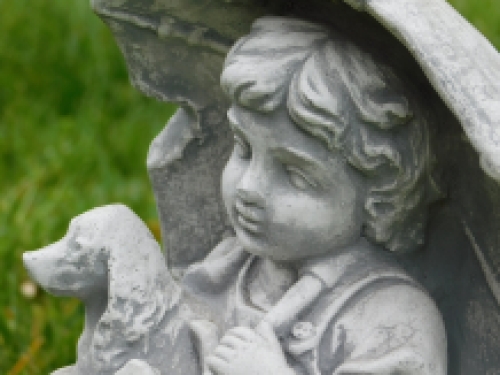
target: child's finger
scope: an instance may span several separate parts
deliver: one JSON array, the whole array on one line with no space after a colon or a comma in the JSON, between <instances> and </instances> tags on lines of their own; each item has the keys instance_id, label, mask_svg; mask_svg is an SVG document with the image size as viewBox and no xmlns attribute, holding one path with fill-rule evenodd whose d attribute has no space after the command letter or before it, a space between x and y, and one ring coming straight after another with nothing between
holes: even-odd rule
<instances>
[{"instance_id":1,"label":"child's finger","mask_svg":"<svg viewBox=\"0 0 500 375\"><path fill-rule=\"evenodd\" d=\"M212 355L208 357L207 356L206 363L211 372L218 375L225 374L227 369L227 361L217 356Z\"/></svg>"},{"instance_id":2,"label":"child's finger","mask_svg":"<svg viewBox=\"0 0 500 375\"><path fill-rule=\"evenodd\" d=\"M248 343L248 341L236 336L232 335L225 335L220 342L220 344L222 344L228 347L236 349Z\"/></svg>"},{"instance_id":3,"label":"child's finger","mask_svg":"<svg viewBox=\"0 0 500 375\"><path fill-rule=\"evenodd\" d=\"M225 336L229 336L230 335L241 339L247 342L254 342L258 337L259 339L259 335L251 329L246 327L236 327L231 329L227 332Z\"/></svg>"},{"instance_id":4,"label":"child's finger","mask_svg":"<svg viewBox=\"0 0 500 375\"><path fill-rule=\"evenodd\" d=\"M213 355L218 357L226 361L228 361L232 358L234 358L236 352L235 349L226 346L220 345L219 345L214 352Z\"/></svg>"}]
</instances>

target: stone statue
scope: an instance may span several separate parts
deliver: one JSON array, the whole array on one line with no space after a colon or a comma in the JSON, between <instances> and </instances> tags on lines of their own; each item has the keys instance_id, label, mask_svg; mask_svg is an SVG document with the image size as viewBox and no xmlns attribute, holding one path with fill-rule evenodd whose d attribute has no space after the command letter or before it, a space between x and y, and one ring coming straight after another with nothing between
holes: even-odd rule
<instances>
[{"instance_id":1,"label":"stone statue","mask_svg":"<svg viewBox=\"0 0 500 375\"><path fill-rule=\"evenodd\" d=\"M496 127L498 120L500 57L493 47L443 0L359 0L341 1L179 0L93 0L94 9L110 25L127 60L132 81L142 92L182 106L151 145L147 162L160 215L166 260L140 220L124 206L106 206L83 214L73 221L66 236L48 249L24 255L26 265L33 277L49 291L77 296L86 302L86 329L79 342L78 364L61 370L57 374L201 374L206 375L287 374L495 374L500 367L500 282L498 278L500 219L493 208L500 199L500 149Z\"/></svg>"}]
</instances>

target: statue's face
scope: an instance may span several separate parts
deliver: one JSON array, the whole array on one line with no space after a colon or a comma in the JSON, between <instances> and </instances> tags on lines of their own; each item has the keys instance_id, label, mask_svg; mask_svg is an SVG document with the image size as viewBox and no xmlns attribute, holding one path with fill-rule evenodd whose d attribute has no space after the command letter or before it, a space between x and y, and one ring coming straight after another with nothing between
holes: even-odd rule
<instances>
[{"instance_id":1,"label":"statue's face","mask_svg":"<svg viewBox=\"0 0 500 375\"><path fill-rule=\"evenodd\" d=\"M235 139L234 149L222 175L222 194L230 219L240 243L248 252L278 261L293 261L337 251L356 242L360 237L363 220L362 209L365 197L365 189L361 178L346 162L340 154L329 150L321 141L310 136L295 125L284 108L265 114L254 112L233 104L229 112L229 118Z\"/></svg>"}]
</instances>

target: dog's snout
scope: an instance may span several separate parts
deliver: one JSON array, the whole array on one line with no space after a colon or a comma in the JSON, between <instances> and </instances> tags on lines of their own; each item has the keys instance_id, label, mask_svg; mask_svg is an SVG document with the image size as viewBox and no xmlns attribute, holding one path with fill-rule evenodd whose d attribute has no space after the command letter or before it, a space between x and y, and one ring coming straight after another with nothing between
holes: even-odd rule
<instances>
[{"instance_id":1,"label":"dog's snout","mask_svg":"<svg viewBox=\"0 0 500 375\"><path fill-rule=\"evenodd\" d=\"M38 250L34 251L25 252L22 257L24 265L31 278L45 288L49 286L49 281L57 265L57 260L63 253L61 250L62 241L58 241L58 242Z\"/></svg>"},{"instance_id":2,"label":"dog's snout","mask_svg":"<svg viewBox=\"0 0 500 375\"><path fill-rule=\"evenodd\" d=\"M37 257L36 251L31 251L29 252L24 252L22 256L24 266L31 274L31 271L36 263Z\"/></svg>"},{"instance_id":3,"label":"dog's snout","mask_svg":"<svg viewBox=\"0 0 500 375\"><path fill-rule=\"evenodd\" d=\"M46 277L46 272L44 272L47 266L44 261L40 250L36 251L25 252L22 257L25 268L28 272L29 276L35 281L43 286L47 282Z\"/></svg>"}]
</instances>

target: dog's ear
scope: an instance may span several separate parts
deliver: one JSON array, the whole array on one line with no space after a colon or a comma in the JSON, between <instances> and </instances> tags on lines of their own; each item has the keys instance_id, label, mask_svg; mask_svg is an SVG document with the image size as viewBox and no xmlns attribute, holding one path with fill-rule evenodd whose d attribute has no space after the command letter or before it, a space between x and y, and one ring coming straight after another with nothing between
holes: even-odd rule
<instances>
[{"instance_id":1,"label":"dog's ear","mask_svg":"<svg viewBox=\"0 0 500 375\"><path fill-rule=\"evenodd\" d=\"M108 286L108 303L107 308L96 328L93 340L93 356L100 367L111 370L115 370L123 365L129 351L133 348L135 357L140 358L137 352L142 344L146 345L146 338L149 333L161 320L167 311L178 303L180 296L180 289L171 276L162 253L158 244L144 223L131 211L127 209L120 213L120 225L116 226L114 232L108 234L110 240L106 240L109 249L108 272L109 277Z\"/></svg>"}]
</instances>

